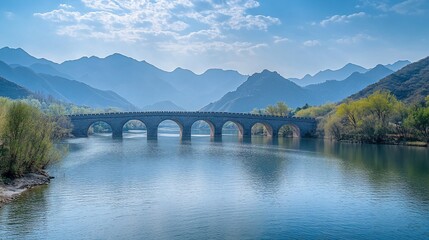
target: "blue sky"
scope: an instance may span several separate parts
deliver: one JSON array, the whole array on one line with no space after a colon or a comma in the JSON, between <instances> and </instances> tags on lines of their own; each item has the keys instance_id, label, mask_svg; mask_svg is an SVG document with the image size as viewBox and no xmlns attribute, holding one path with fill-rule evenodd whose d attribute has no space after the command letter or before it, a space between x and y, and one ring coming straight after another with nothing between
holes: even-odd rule
<instances>
[{"instance_id":1,"label":"blue sky","mask_svg":"<svg viewBox=\"0 0 429 240\"><path fill-rule=\"evenodd\" d=\"M300 77L307 73L313 74L318 71L329 68L336 69L350 62L370 68L379 63L387 64L402 59L415 61L429 55L429 0L423 0L277 0L76 0L2 0L0 4L0 46L21 47L34 56L47 58L57 62L93 55L103 57L116 52L149 62L160 68L171 71L177 67L187 68L199 73L209 68L235 69L242 73L249 74L266 69L277 71L286 77Z\"/></svg>"}]
</instances>

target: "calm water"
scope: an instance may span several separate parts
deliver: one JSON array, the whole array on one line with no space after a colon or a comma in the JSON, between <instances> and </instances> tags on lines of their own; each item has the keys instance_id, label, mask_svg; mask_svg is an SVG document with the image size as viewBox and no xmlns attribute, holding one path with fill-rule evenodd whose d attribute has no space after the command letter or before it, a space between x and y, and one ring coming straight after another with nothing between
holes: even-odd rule
<instances>
[{"instance_id":1,"label":"calm water","mask_svg":"<svg viewBox=\"0 0 429 240\"><path fill-rule=\"evenodd\" d=\"M429 239L429 151L423 148L388 146L335 144L316 140L282 139L273 143L261 137L253 138L251 142L241 142L234 136L224 136L223 142L211 142L208 136L193 136L192 142L180 142L176 133L161 135L157 141L149 142L139 134L126 134L123 140L113 140L107 136L94 136L87 139L74 139L66 141L70 148L68 157L48 170L55 178L50 185L34 189L0 210L0 239L238 239L305 238L366 239L370 238L385 239L399 238Z\"/></svg>"}]
</instances>

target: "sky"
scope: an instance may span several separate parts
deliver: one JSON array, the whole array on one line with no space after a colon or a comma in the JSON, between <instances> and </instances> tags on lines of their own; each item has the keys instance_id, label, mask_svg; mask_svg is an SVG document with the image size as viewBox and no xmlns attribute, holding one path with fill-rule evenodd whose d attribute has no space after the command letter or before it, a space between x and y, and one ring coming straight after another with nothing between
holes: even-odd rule
<instances>
[{"instance_id":1,"label":"sky","mask_svg":"<svg viewBox=\"0 0 429 240\"><path fill-rule=\"evenodd\" d=\"M429 55L429 0L244 0L58 0L0 0L0 47L22 48L34 56L46 58L58 62L88 56L104 57L117 52L140 60L144 60L164 70L171 71L178 67L189 69L197 73L201 73L210 68L217 68L238 70L241 74L250 74L267 69L278 72L286 77L301 77L307 73L312 74L325 69L337 69L350 62L369 68L381 63L386 64L401 60L416 61Z\"/></svg>"}]
</instances>

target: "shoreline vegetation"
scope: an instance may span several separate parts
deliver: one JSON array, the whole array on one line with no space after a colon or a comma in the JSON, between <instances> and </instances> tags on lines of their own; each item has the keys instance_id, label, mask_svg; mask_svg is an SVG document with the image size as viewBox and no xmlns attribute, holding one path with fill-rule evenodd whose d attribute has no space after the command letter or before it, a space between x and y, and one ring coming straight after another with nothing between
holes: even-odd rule
<instances>
[{"instance_id":1,"label":"shoreline vegetation","mask_svg":"<svg viewBox=\"0 0 429 240\"><path fill-rule=\"evenodd\" d=\"M57 145L58 140L68 137L71 125L66 117L53 114L44 113L40 109L33 106L22 101L14 101L4 98L0 98L0 207L4 204L14 199L26 190L35 186L49 183L51 178L45 170L52 163L59 160L64 154L66 150Z\"/></svg>"},{"instance_id":2,"label":"shoreline vegetation","mask_svg":"<svg viewBox=\"0 0 429 240\"><path fill-rule=\"evenodd\" d=\"M285 103L280 102L273 106L269 106L264 109L254 109L251 113L281 116L310 117L315 118L318 123L317 130L314 137L318 138L334 140L338 142L353 143L382 144L427 147L429 140L429 95L423 101L412 103L406 103L399 100L392 94L387 91L377 91L367 97L356 100L347 99L337 104L330 103L319 106L312 106L306 105L301 108L293 109L288 108ZM261 134L266 134L262 126L258 126L259 129L254 131L254 133ZM286 129L286 133L282 136L290 136L290 129ZM281 131L279 135L283 135Z\"/></svg>"}]
</instances>

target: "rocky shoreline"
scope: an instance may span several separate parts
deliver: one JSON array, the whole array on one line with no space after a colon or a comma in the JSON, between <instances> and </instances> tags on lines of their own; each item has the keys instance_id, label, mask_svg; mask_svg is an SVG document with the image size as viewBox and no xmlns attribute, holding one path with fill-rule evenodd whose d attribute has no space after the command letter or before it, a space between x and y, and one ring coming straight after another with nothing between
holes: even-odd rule
<instances>
[{"instance_id":1,"label":"rocky shoreline","mask_svg":"<svg viewBox=\"0 0 429 240\"><path fill-rule=\"evenodd\" d=\"M20 195L27 190L32 188L36 186L48 184L52 178L46 173L40 173L38 174L34 173L30 173L23 176L23 177L8 181L7 180L2 182L0 180L0 209L4 204L8 203L16 198Z\"/></svg>"}]
</instances>

